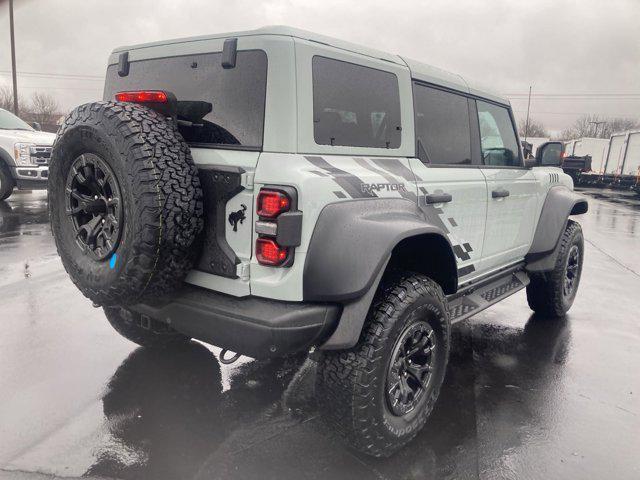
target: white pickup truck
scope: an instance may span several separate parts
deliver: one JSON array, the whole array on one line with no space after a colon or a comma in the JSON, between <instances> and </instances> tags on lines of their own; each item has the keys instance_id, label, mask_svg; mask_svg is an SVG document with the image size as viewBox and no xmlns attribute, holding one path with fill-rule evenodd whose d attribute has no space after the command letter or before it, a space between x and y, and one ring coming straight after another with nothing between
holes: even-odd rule
<instances>
[{"instance_id":1,"label":"white pickup truck","mask_svg":"<svg viewBox=\"0 0 640 480\"><path fill-rule=\"evenodd\" d=\"M34 128L7 110L0 109L0 201L7 199L16 187L20 189L45 189L47 185L49 160L53 143L55 139L55 134L39 131Z\"/></svg>"}]
</instances>

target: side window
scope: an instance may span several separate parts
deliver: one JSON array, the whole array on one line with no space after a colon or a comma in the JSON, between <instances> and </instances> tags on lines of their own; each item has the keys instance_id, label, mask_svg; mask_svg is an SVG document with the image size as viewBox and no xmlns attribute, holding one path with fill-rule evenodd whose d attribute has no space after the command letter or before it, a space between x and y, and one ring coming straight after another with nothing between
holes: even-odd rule
<instances>
[{"instance_id":1,"label":"side window","mask_svg":"<svg viewBox=\"0 0 640 480\"><path fill-rule=\"evenodd\" d=\"M511 117L507 108L502 107L482 101L477 101L477 105L482 157L485 165L496 166L521 166L517 139Z\"/></svg>"},{"instance_id":2,"label":"side window","mask_svg":"<svg viewBox=\"0 0 640 480\"><path fill-rule=\"evenodd\" d=\"M466 97L414 83L414 99L416 139L418 156L423 162L434 164L471 164L470 131L468 102Z\"/></svg>"},{"instance_id":3,"label":"side window","mask_svg":"<svg viewBox=\"0 0 640 480\"><path fill-rule=\"evenodd\" d=\"M400 103L398 81L395 74L363 66L319 56L315 56L312 61L313 79L313 110L314 136L316 144L384 148L399 148L401 141Z\"/></svg>"}]
</instances>

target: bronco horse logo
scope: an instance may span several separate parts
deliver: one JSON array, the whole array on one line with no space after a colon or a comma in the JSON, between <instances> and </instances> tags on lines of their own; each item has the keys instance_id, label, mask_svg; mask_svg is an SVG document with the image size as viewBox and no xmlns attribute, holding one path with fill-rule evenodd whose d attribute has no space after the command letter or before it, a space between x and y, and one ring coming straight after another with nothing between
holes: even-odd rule
<instances>
[{"instance_id":1,"label":"bronco horse logo","mask_svg":"<svg viewBox=\"0 0 640 480\"><path fill-rule=\"evenodd\" d=\"M233 232L237 232L238 223L242 224L246 218L245 211L247 210L247 206L245 204L241 204L242 208L237 211L230 213L228 219L229 223L233 226Z\"/></svg>"}]
</instances>

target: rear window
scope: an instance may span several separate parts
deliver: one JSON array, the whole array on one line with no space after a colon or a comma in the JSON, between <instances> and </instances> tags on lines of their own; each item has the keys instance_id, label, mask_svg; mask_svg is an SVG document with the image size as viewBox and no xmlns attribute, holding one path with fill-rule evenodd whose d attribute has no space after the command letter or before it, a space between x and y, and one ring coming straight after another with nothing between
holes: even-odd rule
<instances>
[{"instance_id":1,"label":"rear window","mask_svg":"<svg viewBox=\"0 0 640 480\"><path fill-rule=\"evenodd\" d=\"M337 60L315 56L312 63L313 73L313 108L314 136L316 144L382 148L399 148L401 139L400 103L397 77L392 73Z\"/></svg>"},{"instance_id":2,"label":"rear window","mask_svg":"<svg viewBox=\"0 0 640 480\"><path fill-rule=\"evenodd\" d=\"M174 93L178 100L179 130L188 143L205 146L225 146L231 148L258 150L262 147L263 138L267 67L267 56L263 50L238 51L235 68L224 69L221 64L222 53L202 54L137 61L131 62L128 76L119 77L117 65L110 65L107 71L104 99L112 101L116 92L141 89L165 90Z\"/></svg>"}]
</instances>

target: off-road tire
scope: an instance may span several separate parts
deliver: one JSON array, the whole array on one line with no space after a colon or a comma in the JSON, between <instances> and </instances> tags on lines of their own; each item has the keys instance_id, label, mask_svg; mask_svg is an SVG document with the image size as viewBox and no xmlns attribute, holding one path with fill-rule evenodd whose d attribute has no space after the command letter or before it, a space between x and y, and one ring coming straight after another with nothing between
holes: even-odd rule
<instances>
[{"instance_id":1,"label":"off-road tire","mask_svg":"<svg viewBox=\"0 0 640 480\"><path fill-rule=\"evenodd\" d=\"M547 272L535 273L531 275L530 282L526 289L528 304L533 311L542 316L554 318L563 317L571 307L574 301L579 285L584 257L584 240L580 224L570 219L560 239L560 248L554 269ZM569 254L573 246L577 247L579 254L579 259L576 282L571 295L565 297L563 290Z\"/></svg>"},{"instance_id":2,"label":"off-road tire","mask_svg":"<svg viewBox=\"0 0 640 480\"><path fill-rule=\"evenodd\" d=\"M15 181L11 175L8 167L0 160L0 201L5 200L11 195L14 189L15 185Z\"/></svg>"},{"instance_id":3,"label":"off-road tire","mask_svg":"<svg viewBox=\"0 0 640 480\"><path fill-rule=\"evenodd\" d=\"M316 381L316 395L323 418L354 448L364 453L377 457L390 455L414 438L424 425L434 406L444 378L449 356L450 340L450 325L446 299L439 285L424 275L407 273L390 276L384 280L375 297L360 338L356 346L348 350L323 352L319 357ZM437 346L433 381L414 410L403 417L393 415L387 401L386 386L389 363L397 340L410 325L425 318L436 334Z\"/></svg>"},{"instance_id":4,"label":"off-road tire","mask_svg":"<svg viewBox=\"0 0 640 480\"><path fill-rule=\"evenodd\" d=\"M131 103L96 102L79 106L67 116L60 129L52 151L48 194L50 219L59 255L68 274L83 294L101 306L127 305L165 295L179 286L193 265L198 253L198 237L203 225L203 206L200 182L189 148L171 121L149 108ZM116 254L100 260L88 256L78 244L70 216L66 212L68 176L72 165L81 155L94 155L106 163L116 178L122 199L122 226Z\"/></svg>"},{"instance_id":5,"label":"off-road tire","mask_svg":"<svg viewBox=\"0 0 640 480\"><path fill-rule=\"evenodd\" d=\"M144 347L166 347L189 342L190 338L176 331L166 324L148 317L144 317L139 313L119 307L104 307L105 315L110 324L120 335L137 344Z\"/></svg>"}]
</instances>

